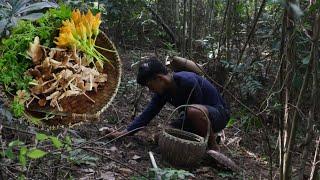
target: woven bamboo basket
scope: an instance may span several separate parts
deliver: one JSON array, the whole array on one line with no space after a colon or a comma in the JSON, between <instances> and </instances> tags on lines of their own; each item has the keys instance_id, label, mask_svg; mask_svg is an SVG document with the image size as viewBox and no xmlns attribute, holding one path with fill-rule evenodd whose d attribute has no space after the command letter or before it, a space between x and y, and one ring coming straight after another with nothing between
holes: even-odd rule
<instances>
[{"instance_id":1,"label":"woven bamboo basket","mask_svg":"<svg viewBox=\"0 0 320 180\"><path fill-rule=\"evenodd\" d=\"M70 126L78 124L85 121L96 121L100 119L100 114L107 109L113 100L117 92L121 79L121 68L122 64L118 53L114 45L108 37L101 31L98 36L96 41L96 45L108 49L116 51L114 52L110 52L98 49L97 50L108 59L109 59L112 64L112 67L109 63L105 63L103 73L107 73L108 79L104 86L99 86L97 93L93 91L86 93L89 97L95 101L95 103L91 102L88 98L83 95L67 97L62 99L60 103L63 109L63 112L57 112L57 110L53 108L48 105L44 107L40 107L37 102L31 103L27 109L27 113L35 117L43 117L49 114L55 117L47 119L43 121L45 126L53 127L64 126Z\"/></svg>"},{"instance_id":2,"label":"woven bamboo basket","mask_svg":"<svg viewBox=\"0 0 320 180\"><path fill-rule=\"evenodd\" d=\"M188 107L192 107L200 110L205 116L208 122L208 127L206 136L202 137L193 133L187 132L179 129L169 128L164 128L160 134L159 139L159 144L162 156L166 160L171 164L175 166L182 167L191 167L196 166L201 158L205 155L210 132L210 121L205 112L197 107L192 105L183 105L176 108L170 115L167 121L168 122L176 111L182 108Z\"/></svg>"}]
</instances>

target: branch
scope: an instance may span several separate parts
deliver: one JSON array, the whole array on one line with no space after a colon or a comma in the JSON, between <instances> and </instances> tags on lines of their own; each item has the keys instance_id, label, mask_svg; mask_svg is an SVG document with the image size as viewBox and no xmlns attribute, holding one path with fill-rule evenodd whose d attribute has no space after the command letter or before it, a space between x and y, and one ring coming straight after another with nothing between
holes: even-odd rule
<instances>
[{"instance_id":1,"label":"branch","mask_svg":"<svg viewBox=\"0 0 320 180\"><path fill-rule=\"evenodd\" d=\"M149 178L144 175L144 174L137 170L133 168L132 167L125 164L117 160L105 155L106 154L103 154L94 150L88 149L84 149L86 150L101 156L108 159L121 165L133 171L146 178Z\"/></svg>"},{"instance_id":2,"label":"branch","mask_svg":"<svg viewBox=\"0 0 320 180\"><path fill-rule=\"evenodd\" d=\"M255 18L254 22L247 39L243 47L240 52L240 55L238 59L236 64L238 65L241 61L245 50L248 44L252 38L256 28L257 23L259 19L266 4L266 0L263 0L260 7L259 11L256 17ZM228 85L230 84L233 79L234 75L234 73L233 73L226 84L224 88L224 90L227 89ZM224 92L223 90L222 95Z\"/></svg>"},{"instance_id":3,"label":"branch","mask_svg":"<svg viewBox=\"0 0 320 180\"><path fill-rule=\"evenodd\" d=\"M37 135L35 133L27 131L22 130L7 126L3 125L2 127L5 129L7 129L15 131L26 134L33 135Z\"/></svg>"},{"instance_id":4,"label":"branch","mask_svg":"<svg viewBox=\"0 0 320 180\"><path fill-rule=\"evenodd\" d=\"M144 5L152 14L155 18L157 21L158 22L159 22L166 32L170 37L175 44L176 46L177 44L177 39L178 39L174 32L171 29L165 22L160 15L158 15L145 1Z\"/></svg>"}]
</instances>

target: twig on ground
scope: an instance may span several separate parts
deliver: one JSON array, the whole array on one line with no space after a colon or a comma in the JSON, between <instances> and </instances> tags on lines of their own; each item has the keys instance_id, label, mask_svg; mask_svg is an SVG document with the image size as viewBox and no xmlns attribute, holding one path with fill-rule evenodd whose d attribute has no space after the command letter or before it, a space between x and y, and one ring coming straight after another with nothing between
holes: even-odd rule
<instances>
[{"instance_id":1,"label":"twig on ground","mask_svg":"<svg viewBox=\"0 0 320 180\"><path fill-rule=\"evenodd\" d=\"M133 171L146 178L147 178L144 174L137 170L117 160L105 155L106 154L103 154L94 150L88 149L84 149L98 155L108 159L121 165Z\"/></svg>"},{"instance_id":2,"label":"twig on ground","mask_svg":"<svg viewBox=\"0 0 320 180\"><path fill-rule=\"evenodd\" d=\"M7 126L3 125L2 127L6 129L12 130L26 134L35 135L37 135L35 133L22 130Z\"/></svg>"}]
</instances>

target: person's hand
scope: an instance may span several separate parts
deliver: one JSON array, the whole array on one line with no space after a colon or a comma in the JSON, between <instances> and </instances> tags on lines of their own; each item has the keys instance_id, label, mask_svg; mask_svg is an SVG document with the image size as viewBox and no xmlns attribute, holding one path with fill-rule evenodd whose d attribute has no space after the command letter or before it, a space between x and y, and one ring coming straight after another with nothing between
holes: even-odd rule
<instances>
[{"instance_id":1,"label":"person's hand","mask_svg":"<svg viewBox=\"0 0 320 180\"><path fill-rule=\"evenodd\" d=\"M107 137L111 138L114 139L112 138L117 138L121 136L124 136L127 132L127 130L124 130L120 131L115 131L110 133Z\"/></svg>"},{"instance_id":2,"label":"person's hand","mask_svg":"<svg viewBox=\"0 0 320 180\"><path fill-rule=\"evenodd\" d=\"M100 128L102 129L98 130L103 132L103 134L107 134L108 139L109 138L113 138L111 139L115 138L125 135L127 132L127 130L124 130L120 131L116 130L113 128L103 127L105 128Z\"/></svg>"}]
</instances>

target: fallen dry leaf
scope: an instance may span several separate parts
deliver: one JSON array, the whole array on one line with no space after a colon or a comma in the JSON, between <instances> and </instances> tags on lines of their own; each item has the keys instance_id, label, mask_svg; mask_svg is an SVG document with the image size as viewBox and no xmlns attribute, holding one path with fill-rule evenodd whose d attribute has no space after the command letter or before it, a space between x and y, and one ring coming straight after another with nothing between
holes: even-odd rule
<instances>
[{"instance_id":1,"label":"fallen dry leaf","mask_svg":"<svg viewBox=\"0 0 320 180\"><path fill-rule=\"evenodd\" d=\"M100 178L100 179L107 180L115 180L115 173L110 171L105 172L101 173Z\"/></svg>"},{"instance_id":2,"label":"fallen dry leaf","mask_svg":"<svg viewBox=\"0 0 320 180\"><path fill-rule=\"evenodd\" d=\"M119 170L120 172L125 174L128 175L132 173L132 170L131 170L127 168L119 168Z\"/></svg>"}]
</instances>

